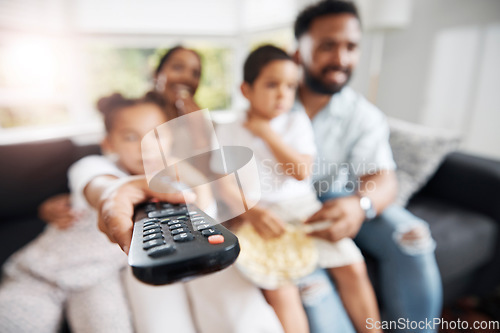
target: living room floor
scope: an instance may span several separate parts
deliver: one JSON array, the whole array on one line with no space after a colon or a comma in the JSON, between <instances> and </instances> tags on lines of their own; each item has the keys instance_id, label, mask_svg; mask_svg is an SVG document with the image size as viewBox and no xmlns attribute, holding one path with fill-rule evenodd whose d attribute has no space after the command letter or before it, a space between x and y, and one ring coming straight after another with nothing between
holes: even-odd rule
<instances>
[{"instance_id":1,"label":"living room floor","mask_svg":"<svg viewBox=\"0 0 500 333\"><path fill-rule=\"evenodd\" d=\"M454 304L443 308L442 319L449 322L455 322L459 319L468 323L468 329L441 329L439 333L495 333L500 332L498 329L472 329L474 322L478 321L483 322L496 321L500 321L500 292L498 295L483 299L479 299L474 297L466 297L459 300Z\"/></svg>"}]
</instances>

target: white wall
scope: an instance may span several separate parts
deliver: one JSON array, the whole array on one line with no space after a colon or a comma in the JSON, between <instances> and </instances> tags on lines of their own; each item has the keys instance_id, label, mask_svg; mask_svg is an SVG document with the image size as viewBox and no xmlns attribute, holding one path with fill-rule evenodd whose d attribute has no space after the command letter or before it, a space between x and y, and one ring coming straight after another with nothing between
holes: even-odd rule
<instances>
[{"instance_id":1,"label":"white wall","mask_svg":"<svg viewBox=\"0 0 500 333\"><path fill-rule=\"evenodd\" d=\"M378 92L376 103L387 115L435 127L452 129L461 133L463 138L462 149L481 155L500 158L500 57L500 0L414 0L411 25L402 30L386 32ZM369 83L368 66L373 37L371 32L366 32L362 45L363 55L351 86L368 96Z\"/></svg>"},{"instance_id":2,"label":"white wall","mask_svg":"<svg viewBox=\"0 0 500 333\"><path fill-rule=\"evenodd\" d=\"M294 19L296 10L295 0L236 0L185 0L181 1L169 0L73 0L72 12L74 20L73 24L76 31L83 32L113 33L151 34L233 36L243 31L259 30L288 24Z\"/></svg>"}]
</instances>

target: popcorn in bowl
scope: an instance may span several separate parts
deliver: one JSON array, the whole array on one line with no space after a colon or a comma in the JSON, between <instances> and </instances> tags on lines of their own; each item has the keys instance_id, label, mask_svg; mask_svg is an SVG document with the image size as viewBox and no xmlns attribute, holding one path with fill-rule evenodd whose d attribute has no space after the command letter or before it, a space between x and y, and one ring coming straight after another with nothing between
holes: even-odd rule
<instances>
[{"instance_id":1,"label":"popcorn in bowl","mask_svg":"<svg viewBox=\"0 0 500 333\"><path fill-rule=\"evenodd\" d=\"M318 251L313 238L308 236L301 225L288 224L286 227L286 232L278 238L264 239L257 233L251 224L246 223L238 229L236 234L239 240L241 251L239 257L236 262L236 265L243 274L251 281L258 286L264 289L275 289L279 287L292 282L313 272L318 264Z\"/></svg>"}]
</instances>

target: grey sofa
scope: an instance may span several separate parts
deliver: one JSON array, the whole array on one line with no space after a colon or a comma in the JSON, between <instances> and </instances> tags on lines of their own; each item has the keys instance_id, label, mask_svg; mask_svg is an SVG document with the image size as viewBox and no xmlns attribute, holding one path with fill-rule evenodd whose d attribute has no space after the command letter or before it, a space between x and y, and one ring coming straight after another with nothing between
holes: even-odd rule
<instances>
[{"instance_id":1,"label":"grey sofa","mask_svg":"<svg viewBox=\"0 0 500 333\"><path fill-rule=\"evenodd\" d=\"M491 294L495 287L500 284L500 162L488 159L477 157L462 153L450 153L425 187L410 200L407 208L416 215L429 222L432 233L437 242L436 255L444 286L445 303L449 303L462 295L469 293L484 296Z\"/></svg>"}]
</instances>

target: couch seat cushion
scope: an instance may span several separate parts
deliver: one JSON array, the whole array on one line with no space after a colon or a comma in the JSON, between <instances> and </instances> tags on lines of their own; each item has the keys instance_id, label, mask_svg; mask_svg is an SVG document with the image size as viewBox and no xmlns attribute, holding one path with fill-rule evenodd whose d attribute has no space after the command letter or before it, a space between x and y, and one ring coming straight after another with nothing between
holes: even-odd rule
<instances>
[{"instance_id":1,"label":"couch seat cushion","mask_svg":"<svg viewBox=\"0 0 500 333\"><path fill-rule=\"evenodd\" d=\"M498 235L498 226L491 218L450 204L433 198L418 197L411 201L408 208L412 213L428 222L437 245L436 256L439 268L444 282L448 281L471 272L489 261L494 254L494 250Z\"/></svg>"}]
</instances>

